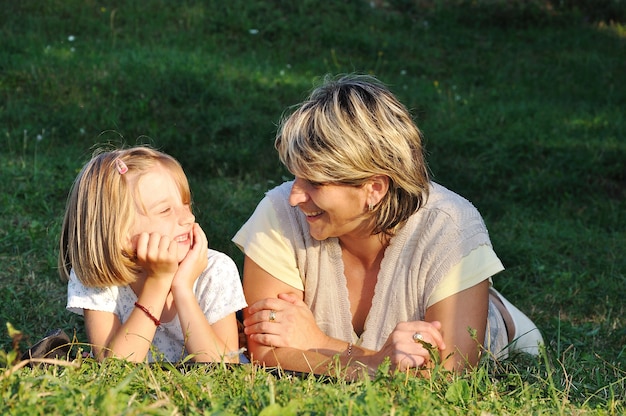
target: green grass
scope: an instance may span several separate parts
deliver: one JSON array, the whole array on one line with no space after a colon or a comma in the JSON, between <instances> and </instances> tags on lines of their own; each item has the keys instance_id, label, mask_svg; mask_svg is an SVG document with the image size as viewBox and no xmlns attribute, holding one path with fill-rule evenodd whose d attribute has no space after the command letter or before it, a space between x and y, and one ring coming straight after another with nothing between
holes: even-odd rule
<instances>
[{"instance_id":1,"label":"green grass","mask_svg":"<svg viewBox=\"0 0 626 416\"><path fill-rule=\"evenodd\" d=\"M508 270L494 277L495 285L538 323L549 345L539 361L520 356L495 366L486 364L470 375L451 379L439 374L429 381L382 372L373 381L348 383L341 379L277 378L254 366L227 370L201 367L183 371L115 362L98 365L87 360L78 367L25 368L0 377L1 414L147 414L206 413L239 414L620 414L626 412L626 316L622 300L626 281L626 66L626 5L620 0L543 1L391 0L374 7L362 0L325 2L309 1L117 1L105 4L87 0L23 1L4 4L0 32L0 167L0 371L5 372L16 364L13 342L3 324L9 322L24 334L18 346L22 351L52 328L61 327L84 343L83 320L65 311L65 287L56 274L57 239L65 200L73 179L96 145L149 143L179 158L190 177L197 216L213 247L229 254L241 265L242 256L229 240L267 190L287 177L272 147L277 120L288 107L301 101L318 79L326 73L362 72L375 74L388 85L413 112L426 137L429 164L435 180L469 198L485 216L494 247Z\"/></svg>"}]
</instances>

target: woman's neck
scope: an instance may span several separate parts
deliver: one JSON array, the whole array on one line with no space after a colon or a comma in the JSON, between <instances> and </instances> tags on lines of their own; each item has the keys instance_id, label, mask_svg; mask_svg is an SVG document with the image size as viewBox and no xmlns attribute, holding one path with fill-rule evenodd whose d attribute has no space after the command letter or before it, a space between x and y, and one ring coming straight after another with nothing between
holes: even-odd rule
<instances>
[{"instance_id":1,"label":"woman's neck","mask_svg":"<svg viewBox=\"0 0 626 416\"><path fill-rule=\"evenodd\" d=\"M380 261L380 259L386 248L389 244L389 238L381 234L371 235L363 237L340 237L339 242L343 252L349 255L354 259L360 262L366 268Z\"/></svg>"}]
</instances>

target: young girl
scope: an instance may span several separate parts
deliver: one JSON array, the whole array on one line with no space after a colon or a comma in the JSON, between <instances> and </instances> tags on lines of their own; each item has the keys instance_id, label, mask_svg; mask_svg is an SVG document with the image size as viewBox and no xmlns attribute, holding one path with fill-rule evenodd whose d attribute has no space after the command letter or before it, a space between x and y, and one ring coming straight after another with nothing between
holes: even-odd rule
<instances>
[{"instance_id":1,"label":"young girl","mask_svg":"<svg viewBox=\"0 0 626 416\"><path fill-rule=\"evenodd\" d=\"M147 147L136 147L123 150L97 152L78 175L69 194L60 241L59 267L62 278L69 280L67 310L84 315L87 335L95 358L117 357L135 361L180 361L190 353L193 360L201 362L220 361L235 362L239 360L238 333L235 312L246 306L237 268L232 259L222 253L209 249L206 235L197 223L191 209L191 195L187 179L179 163L170 156Z\"/></svg>"}]
</instances>

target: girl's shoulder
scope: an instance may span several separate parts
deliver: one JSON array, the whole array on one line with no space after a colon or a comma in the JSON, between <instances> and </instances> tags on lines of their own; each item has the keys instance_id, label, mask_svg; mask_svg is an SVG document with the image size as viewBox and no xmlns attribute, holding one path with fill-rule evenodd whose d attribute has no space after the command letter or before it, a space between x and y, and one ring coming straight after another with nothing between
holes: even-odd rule
<instances>
[{"instance_id":1,"label":"girl's shoulder","mask_svg":"<svg viewBox=\"0 0 626 416\"><path fill-rule=\"evenodd\" d=\"M88 309L116 313L120 314L120 305L124 304L133 303L136 297L130 286L120 286L98 287L85 286L80 280L73 269L69 278L67 290L67 303L66 308L70 311L82 315L84 309Z\"/></svg>"},{"instance_id":2,"label":"girl's shoulder","mask_svg":"<svg viewBox=\"0 0 626 416\"><path fill-rule=\"evenodd\" d=\"M208 258L208 264L207 268L216 265L225 265L229 266L232 265L236 265L233 259L225 253L209 248L207 256Z\"/></svg>"},{"instance_id":3,"label":"girl's shoulder","mask_svg":"<svg viewBox=\"0 0 626 416\"><path fill-rule=\"evenodd\" d=\"M238 268L233 259L226 254L217 250L209 249L208 252L208 264L204 271L199 277L198 281L212 281L216 280L221 281L236 280L240 280Z\"/></svg>"},{"instance_id":4,"label":"girl's shoulder","mask_svg":"<svg viewBox=\"0 0 626 416\"><path fill-rule=\"evenodd\" d=\"M197 297L201 298L205 297L212 298L215 296L229 298L229 293L243 293L241 287L241 278L237 267L234 261L226 254L215 250L209 249L208 254L208 264L203 273L199 276L194 285L194 291Z\"/></svg>"}]
</instances>

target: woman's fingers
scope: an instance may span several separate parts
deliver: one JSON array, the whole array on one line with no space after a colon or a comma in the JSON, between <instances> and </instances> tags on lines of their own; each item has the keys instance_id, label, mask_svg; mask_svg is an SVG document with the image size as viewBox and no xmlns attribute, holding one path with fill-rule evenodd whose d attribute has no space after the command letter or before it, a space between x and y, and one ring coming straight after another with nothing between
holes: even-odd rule
<instances>
[{"instance_id":1,"label":"woman's fingers","mask_svg":"<svg viewBox=\"0 0 626 416\"><path fill-rule=\"evenodd\" d=\"M441 325L438 321L432 322L416 321L398 323L394 332L397 341L402 341L401 338L403 338L407 341L420 344L426 343L437 349L442 350L446 348L442 335L440 331Z\"/></svg>"},{"instance_id":2,"label":"woman's fingers","mask_svg":"<svg viewBox=\"0 0 626 416\"><path fill-rule=\"evenodd\" d=\"M395 367L400 370L405 370L409 368L418 368L427 365L439 352L445 348L442 335L440 331L441 325L439 322L412 321L399 323L392 332L385 346L378 354L381 358L388 356Z\"/></svg>"},{"instance_id":3,"label":"woman's fingers","mask_svg":"<svg viewBox=\"0 0 626 416\"><path fill-rule=\"evenodd\" d=\"M287 310L295 305L280 299L276 298L265 298L254 303L247 308L248 314L253 315L257 314L260 312L274 310L277 311ZM268 318L269 311L263 315L266 318Z\"/></svg>"},{"instance_id":4,"label":"woman's fingers","mask_svg":"<svg viewBox=\"0 0 626 416\"><path fill-rule=\"evenodd\" d=\"M271 347L285 347L290 346L285 342L284 338L278 335L265 333L255 333L250 335L251 339L259 344Z\"/></svg>"},{"instance_id":5,"label":"woman's fingers","mask_svg":"<svg viewBox=\"0 0 626 416\"><path fill-rule=\"evenodd\" d=\"M401 371L405 371L412 368L419 368L424 366L430 360L429 356L422 354L404 354L396 357L394 361L394 359L391 360L396 364L396 369Z\"/></svg>"},{"instance_id":6,"label":"woman's fingers","mask_svg":"<svg viewBox=\"0 0 626 416\"><path fill-rule=\"evenodd\" d=\"M265 345L306 349L323 345L328 341L327 337L318 327L310 310L299 297L286 294L279 294L277 298L268 298L256 302L248 308L244 322L244 331L252 340Z\"/></svg>"},{"instance_id":7,"label":"woman's fingers","mask_svg":"<svg viewBox=\"0 0 626 416\"><path fill-rule=\"evenodd\" d=\"M280 312L285 309L283 307L279 302L272 302L278 299L264 299L249 306L247 312L247 316L244 320L243 323L246 328L255 328L249 333L260 332L260 327L256 326L261 323L275 323Z\"/></svg>"},{"instance_id":8,"label":"woman's fingers","mask_svg":"<svg viewBox=\"0 0 626 416\"><path fill-rule=\"evenodd\" d=\"M299 306L306 306L306 305L300 296L290 293L280 293L282 294L278 294L278 298L294 305Z\"/></svg>"},{"instance_id":9,"label":"woman's fingers","mask_svg":"<svg viewBox=\"0 0 626 416\"><path fill-rule=\"evenodd\" d=\"M273 347L280 347L287 346L287 342L282 333L283 328L280 323L280 313L282 312L275 309L262 309L244 319L244 333L252 338L252 340L260 344Z\"/></svg>"}]
</instances>

